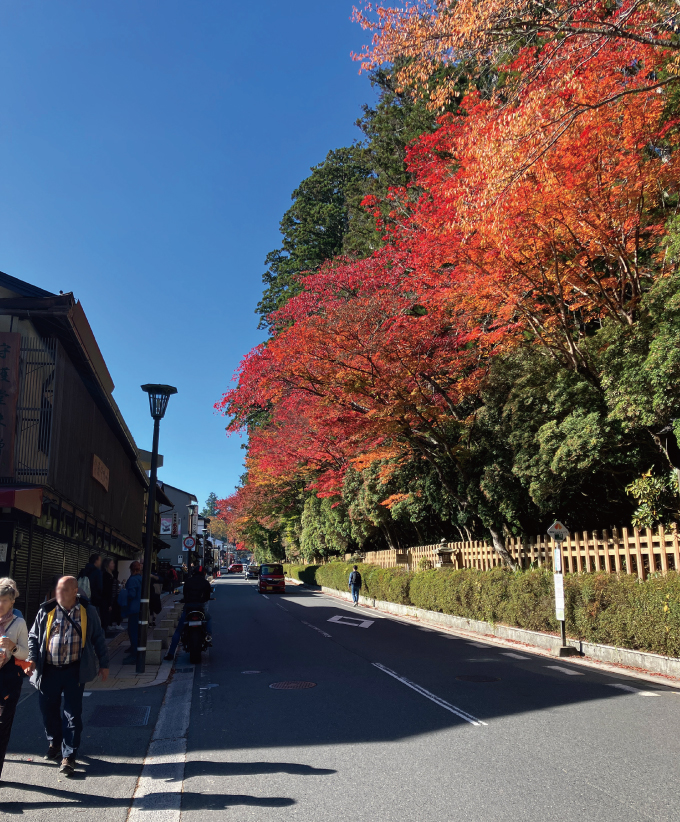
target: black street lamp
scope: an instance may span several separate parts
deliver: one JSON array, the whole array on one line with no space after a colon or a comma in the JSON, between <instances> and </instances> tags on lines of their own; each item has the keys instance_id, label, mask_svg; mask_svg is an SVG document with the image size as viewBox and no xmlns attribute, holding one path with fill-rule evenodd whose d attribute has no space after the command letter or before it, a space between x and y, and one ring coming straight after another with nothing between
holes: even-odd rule
<instances>
[{"instance_id":1,"label":"black street lamp","mask_svg":"<svg viewBox=\"0 0 680 822\"><path fill-rule=\"evenodd\" d=\"M149 395L150 410L154 423L151 467L147 509L142 584L142 592L139 625L139 631L137 652L136 673L145 673L146 646L147 642L149 611L151 558L152 554L155 511L155 499L156 495L160 421L163 417L167 408L169 397L177 392L176 388L166 385L148 384L140 387Z\"/></svg>"}]
</instances>

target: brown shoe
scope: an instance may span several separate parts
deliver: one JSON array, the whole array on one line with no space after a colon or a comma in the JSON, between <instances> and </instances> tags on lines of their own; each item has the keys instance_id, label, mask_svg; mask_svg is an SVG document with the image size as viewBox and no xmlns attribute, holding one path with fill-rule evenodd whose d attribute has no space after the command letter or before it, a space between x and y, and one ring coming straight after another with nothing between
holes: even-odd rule
<instances>
[{"instance_id":1,"label":"brown shoe","mask_svg":"<svg viewBox=\"0 0 680 822\"><path fill-rule=\"evenodd\" d=\"M66 776L72 776L75 772L76 759L74 755L72 755L62 759L60 768L60 772Z\"/></svg>"},{"instance_id":2,"label":"brown shoe","mask_svg":"<svg viewBox=\"0 0 680 822\"><path fill-rule=\"evenodd\" d=\"M46 760L56 760L60 757L61 753L61 747L56 745L50 744L46 753L43 758Z\"/></svg>"}]
</instances>

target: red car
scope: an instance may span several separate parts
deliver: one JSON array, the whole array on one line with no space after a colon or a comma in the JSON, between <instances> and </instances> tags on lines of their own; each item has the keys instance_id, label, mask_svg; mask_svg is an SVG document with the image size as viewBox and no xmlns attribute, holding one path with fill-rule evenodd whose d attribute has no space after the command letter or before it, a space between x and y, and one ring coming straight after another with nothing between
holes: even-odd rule
<instances>
[{"instance_id":1,"label":"red car","mask_svg":"<svg viewBox=\"0 0 680 822\"><path fill-rule=\"evenodd\" d=\"M282 564L262 564L259 569L257 589L259 593L270 592L274 592L285 593L285 579Z\"/></svg>"},{"instance_id":2,"label":"red car","mask_svg":"<svg viewBox=\"0 0 680 822\"><path fill-rule=\"evenodd\" d=\"M243 571L243 565L240 563L234 563L229 566L227 573L242 573Z\"/></svg>"}]
</instances>

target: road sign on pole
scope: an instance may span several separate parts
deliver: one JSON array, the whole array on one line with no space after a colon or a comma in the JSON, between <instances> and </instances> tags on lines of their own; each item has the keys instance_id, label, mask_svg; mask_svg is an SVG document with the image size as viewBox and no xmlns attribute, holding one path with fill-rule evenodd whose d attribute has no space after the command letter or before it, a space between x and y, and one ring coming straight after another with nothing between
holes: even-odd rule
<instances>
[{"instance_id":1,"label":"road sign on pole","mask_svg":"<svg viewBox=\"0 0 680 822\"><path fill-rule=\"evenodd\" d=\"M191 536L187 536L183 538L183 551L190 551L194 549L196 544L195 538Z\"/></svg>"},{"instance_id":2,"label":"road sign on pole","mask_svg":"<svg viewBox=\"0 0 680 822\"><path fill-rule=\"evenodd\" d=\"M552 536L554 540L560 542L566 540L569 534L567 527L559 521L555 521L548 529L547 533Z\"/></svg>"},{"instance_id":3,"label":"road sign on pole","mask_svg":"<svg viewBox=\"0 0 680 822\"><path fill-rule=\"evenodd\" d=\"M554 548L553 560L555 606L556 619L560 622L561 645L559 652L559 656L569 656L577 653L575 649L567 645L566 634L565 607L563 564L563 553L562 544L570 534L567 527L559 521L555 521L548 529L547 533L554 539L556 544Z\"/></svg>"}]
</instances>

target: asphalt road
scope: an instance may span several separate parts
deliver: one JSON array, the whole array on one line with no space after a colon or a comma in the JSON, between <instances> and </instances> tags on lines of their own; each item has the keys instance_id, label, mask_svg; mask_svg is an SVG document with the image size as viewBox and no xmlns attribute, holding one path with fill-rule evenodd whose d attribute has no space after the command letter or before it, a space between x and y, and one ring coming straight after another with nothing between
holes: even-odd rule
<instances>
[{"instance_id":1,"label":"asphalt road","mask_svg":"<svg viewBox=\"0 0 680 822\"><path fill-rule=\"evenodd\" d=\"M253 583L234 576L218 582L213 611L215 645L195 678L182 807L183 822L212 819L311 821L350 819L411 822L475 822L540 820L622 822L680 820L680 692L528 653L517 653L379 615L300 588L289 588L287 595L258 596ZM314 687L297 690L272 690L273 682L314 682Z\"/></svg>"},{"instance_id":2,"label":"asphalt road","mask_svg":"<svg viewBox=\"0 0 680 822\"><path fill-rule=\"evenodd\" d=\"M77 779L59 778L56 767L40 760L45 747L36 698L26 684L0 789L0 820L19 814L31 822L145 822L206 822L221 820L272 822L336 822L340 820L420 822L583 822L680 822L679 753L680 690L481 643L346 605L334 598L292 587L286 595L258 596L254 584L237 576L217 581L217 599L212 605L215 645L192 674L185 653L178 656L178 674L171 686L119 692L94 692L86 700L86 726ZM102 708L115 715L118 704L149 707L149 723L139 727L96 727L92 721ZM159 714L155 745L170 757L143 761ZM313 682L313 688L272 689L272 683ZM192 694L186 739L186 700ZM136 789L135 809L128 811Z\"/></svg>"}]
</instances>

